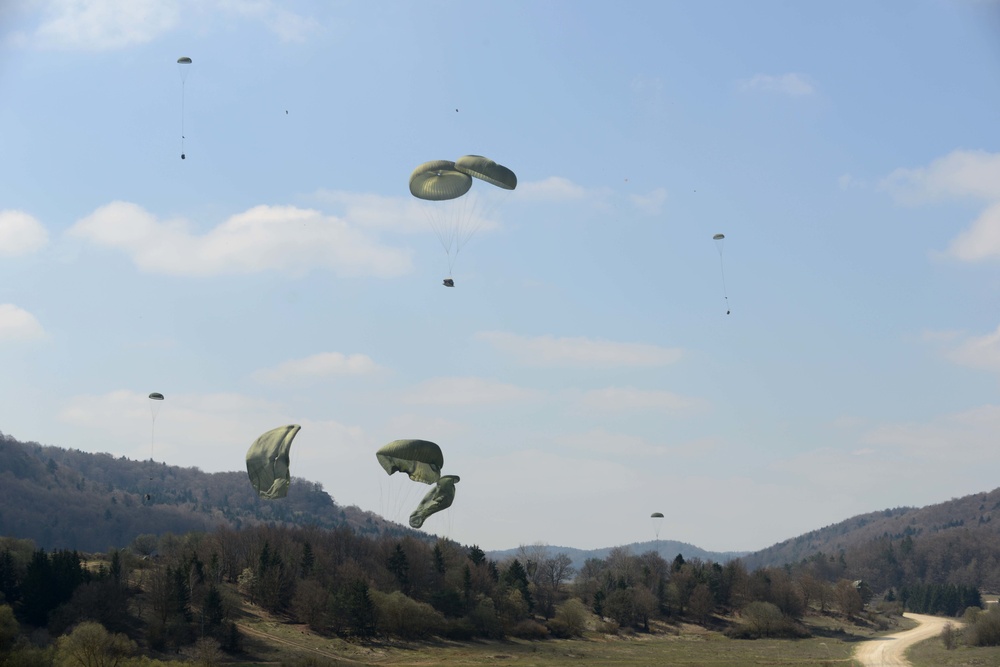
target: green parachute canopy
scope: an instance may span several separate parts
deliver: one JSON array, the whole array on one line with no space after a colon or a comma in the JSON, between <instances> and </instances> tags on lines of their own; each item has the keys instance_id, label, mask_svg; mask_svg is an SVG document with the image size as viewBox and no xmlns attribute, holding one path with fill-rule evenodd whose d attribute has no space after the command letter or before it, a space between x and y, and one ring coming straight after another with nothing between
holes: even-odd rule
<instances>
[{"instance_id":1,"label":"green parachute canopy","mask_svg":"<svg viewBox=\"0 0 1000 667\"><path fill-rule=\"evenodd\" d=\"M436 160L421 164L411 174L409 184L411 194L416 198L431 201L444 201L458 198L466 194L472 188L472 179L470 175L456 169L456 163L445 160Z\"/></svg>"},{"instance_id":2,"label":"green parachute canopy","mask_svg":"<svg viewBox=\"0 0 1000 667\"><path fill-rule=\"evenodd\" d=\"M164 400L164 398L163 394L156 392L154 392L149 394L148 398L154 400Z\"/></svg>"},{"instance_id":3,"label":"green parachute canopy","mask_svg":"<svg viewBox=\"0 0 1000 667\"><path fill-rule=\"evenodd\" d=\"M394 440L382 447L376 454L379 463L389 476L397 472L405 472L411 480L428 484L434 484L439 480L444 461L440 446L430 441L415 439Z\"/></svg>"},{"instance_id":4,"label":"green parachute canopy","mask_svg":"<svg viewBox=\"0 0 1000 667\"><path fill-rule=\"evenodd\" d=\"M650 515L652 519L653 518L664 518L664 514L659 512L655 512Z\"/></svg>"},{"instance_id":5,"label":"green parachute canopy","mask_svg":"<svg viewBox=\"0 0 1000 667\"><path fill-rule=\"evenodd\" d=\"M462 172L501 188L508 190L516 189L517 181L516 176L512 170L488 158L477 155L467 155L459 158L455 163L455 168Z\"/></svg>"},{"instance_id":6,"label":"green parachute canopy","mask_svg":"<svg viewBox=\"0 0 1000 667\"><path fill-rule=\"evenodd\" d=\"M287 425L270 430L258 437L248 450L246 457L247 472L252 485L261 498L274 499L286 497L290 480L290 467L289 453L292 442L301 427L297 425Z\"/></svg>"},{"instance_id":7,"label":"green parachute canopy","mask_svg":"<svg viewBox=\"0 0 1000 667\"><path fill-rule=\"evenodd\" d=\"M419 505L409 517L409 523L412 528L419 529L428 517L451 506L455 496L455 484L461 480L458 475L446 475L440 477L435 486L424 496Z\"/></svg>"},{"instance_id":8,"label":"green parachute canopy","mask_svg":"<svg viewBox=\"0 0 1000 667\"><path fill-rule=\"evenodd\" d=\"M483 226L499 206L505 193L499 190L515 190L517 180L514 172L486 157L475 155L466 155L453 162L446 160L436 160L421 164L411 173L409 184L411 194L418 199L434 203L421 207L448 257L448 270L450 275L459 252ZM488 188L470 193L475 178L499 189Z\"/></svg>"}]
</instances>

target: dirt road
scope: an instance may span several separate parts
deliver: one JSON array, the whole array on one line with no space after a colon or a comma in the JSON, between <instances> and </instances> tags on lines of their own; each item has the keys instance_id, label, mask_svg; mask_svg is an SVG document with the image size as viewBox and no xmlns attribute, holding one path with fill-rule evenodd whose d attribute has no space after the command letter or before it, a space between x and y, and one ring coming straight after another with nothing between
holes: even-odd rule
<instances>
[{"instance_id":1,"label":"dirt road","mask_svg":"<svg viewBox=\"0 0 1000 667\"><path fill-rule=\"evenodd\" d=\"M920 624L915 628L865 641L859 644L854 655L863 667L910 667L910 663L905 659L905 651L914 644L927 639L938 636L945 625L949 623L960 625L954 619L910 613L904 613L905 617L915 621Z\"/></svg>"}]
</instances>

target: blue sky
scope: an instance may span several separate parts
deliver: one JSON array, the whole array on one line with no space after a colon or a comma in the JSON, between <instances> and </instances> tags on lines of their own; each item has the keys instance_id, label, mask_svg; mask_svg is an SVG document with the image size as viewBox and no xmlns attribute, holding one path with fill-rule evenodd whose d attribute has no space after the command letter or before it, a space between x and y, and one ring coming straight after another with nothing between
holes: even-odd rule
<instances>
[{"instance_id":1,"label":"blue sky","mask_svg":"<svg viewBox=\"0 0 1000 667\"><path fill-rule=\"evenodd\" d=\"M442 445L446 473L461 475L455 505L423 528L492 550L539 542L592 549L654 538L649 513L664 512L660 535L715 550L752 550L865 511L937 502L995 487L1000 426L1000 143L1000 4L983 0L864 2L299 2L211 0L22 0L0 5L0 430L19 439L217 471L242 469L245 450L261 432L288 423L303 425L292 450L293 474L321 483L336 500L403 520L428 488L384 475L373 453L390 439L423 437ZM449 260L406 182L418 163L482 154L516 171L518 180L455 259L455 289L442 287ZM713 233L722 232L728 316ZM166 395L154 427L146 395ZM193 58L182 88L178 56Z\"/></svg>"}]
</instances>

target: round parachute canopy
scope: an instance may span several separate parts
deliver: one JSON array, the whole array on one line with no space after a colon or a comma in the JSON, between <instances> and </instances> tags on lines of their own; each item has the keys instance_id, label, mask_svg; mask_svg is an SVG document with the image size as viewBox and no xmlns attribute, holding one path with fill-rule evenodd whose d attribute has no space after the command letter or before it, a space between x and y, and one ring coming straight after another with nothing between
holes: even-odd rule
<instances>
[{"instance_id":1,"label":"round parachute canopy","mask_svg":"<svg viewBox=\"0 0 1000 667\"><path fill-rule=\"evenodd\" d=\"M455 168L462 172L507 190L515 190L517 183L517 178L513 171L485 157L476 155L466 155L455 161Z\"/></svg>"},{"instance_id":2,"label":"round parachute canopy","mask_svg":"<svg viewBox=\"0 0 1000 667\"><path fill-rule=\"evenodd\" d=\"M436 485L424 496L419 505L409 517L409 523L412 528L419 529L428 517L451 506L455 496L455 484L461 480L458 475L446 475L440 477Z\"/></svg>"},{"instance_id":3,"label":"round parachute canopy","mask_svg":"<svg viewBox=\"0 0 1000 667\"><path fill-rule=\"evenodd\" d=\"M261 435L250 447L246 456L247 471L252 486L263 499L274 499L286 497L290 481L290 462L289 455L292 442L301 427L297 425L287 425L270 430Z\"/></svg>"},{"instance_id":4,"label":"round parachute canopy","mask_svg":"<svg viewBox=\"0 0 1000 667\"><path fill-rule=\"evenodd\" d=\"M652 519L653 518L664 518L664 514L659 512L655 512L650 515Z\"/></svg>"},{"instance_id":5,"label":"round parachute canopy","mask_svg":"<svg viewBox=\"0 0 1000 667\"><path fill-rule=\"evenodd\" d=\"M444 462L440 446L430 441L415 439L405 439L392 441L377 451L376 455L379 463L389 476L397 472L405 472L411 480L428 484L435 484L440 478L440 472Z\"/></svg>"},{"instance_id":6,"label":"round parachute canopy","mask_svg":"<svg viewBox=\"0 0 1000 667\"><path fill-rule=\"evenodd\" d=\"M456 169L456 163L445 160L436 160L421 164L411 174L409 184L411 194L417 198L430 201L444 201L458 198L466 194L472 188L472 180L471 176Z\"/></svg>"},{"instance_id":7,"label":"round parachute canopy","mask_svg":"<svg viewBox=\"0 0 1000 667\"><path fill-rule=\"evenodd\" d=\"M148 398L154 400L164 400L164 398L163 394L156 392L154 392L149 394Z\"/></svg>"},{"instance_id":8,"label":"round parachute canopy","mask_svg":"<svg viewBox=\"0 0 1000 667\"><path fill-rule=\"evenodd\" d=\"M713 235L713 240L720 241L725 239L725 235L721 233L720 233Z\"/></svg>"},{"instance_id":9,"label":"round parachute canopy","mask_svg":"<svg viewBox=\"0 0 1000 667\"><path fill-rule=\"evenodd\" d=\"M189 57L179 57L177 61L178 64L191 64L193 60Z\"/></svg>"}]
</instances>

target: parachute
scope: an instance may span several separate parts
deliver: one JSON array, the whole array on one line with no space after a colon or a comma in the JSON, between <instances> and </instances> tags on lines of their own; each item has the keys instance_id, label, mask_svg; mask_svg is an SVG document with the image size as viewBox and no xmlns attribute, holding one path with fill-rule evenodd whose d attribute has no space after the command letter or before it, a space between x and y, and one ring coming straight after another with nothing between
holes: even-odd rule
<instances>
[{"instance_id":1,"label":"parachute","mask_svg":"<svg viewBox=\"0 0 1000 667\"><path fill-rule=\"evenodd\" d=\"M394 440L382 447L376 454L379 463L389 476L397 472L405 472L411 480L428 484L434 484L439 480L441 468L444 464L443 455L439 446L431 441L415 439Z\"/></svg>"},{"instance_id":2,"label":"parachute","mask_svg":"<svg viewBox=\"0 0 1000 667\"><path fill-rule=\"evenodd\" d=\"M153 470L152 470L154 454L155 432L155 421L161 407L161 403L164 399L163 393L154 392L149 394L151 414L152 419L151 428L150 463L149 480L153 481ZM151 500L150 494L145 494L145 500Z\"/></svg>"},{"instance_id":3,"label":"parachute","mask_svg":"<svg viewBox=\"0 0 1000 667\"><path fill-rule=\"evenodd\" d=\"M653 512L650 516L654 529L654 533L658 542L659 536L660 526L664 517L664 514L660 512Z\"/></svg>"},{"instance_id":4,"label":"parachute","mask_svg":"<svg viewBox=\"0 0 1000 667\"><path fill-rule=\"evenodd\" d=\"M296 425L287 425L270 430L261 435L250 447L246 456L247 471L252 486L263 499L274 499L286 497L290 480L290 460L289 455L292 442L302 426Z\"/></svg>"},{"instance_id":5,"label":"parachute","mask_svg":"<svg viewBox=\"0 0 1000 667\"><path fill-rule=\"evenodd\" d=\"M421 164L411 174L409 184L411 194L416 198L433 203L423 209L448 258L449 277L458 254L464 246L475 234L499 204L490 189L470 194L474 179L483 181L502 190L508 191L516 188L517 178L512 170L485 157L476 155L466 155L453 162L446 160L436 160Z\"/></svg>"},{"instance_id":6,"label":"parachute","mask_svg":"<svg viewBox=\"0 0 1000 667\"><path fill-rule=\"evenodd\" d=\"M186 157L184 146L185 133L184 128L184 113L185 89L186 79L189 67L192 63L191 57L180 57L177 61L179 71L182 83L181 108L181 158L183 161Z\"/></svg>"},{"instance_id":7,"label":"parachute","mask_svg":"<svg viewBox=\"0 0 1000 667\"><path fill-rule=\"evenodd\" d=\"M723 233L718 233L713 236L720 258L720 267L723 287L724 299L726 306L726 313L728 316L731 312L729 306L726 286L723 259L723 248L725 237Z\"/></svg>"},{"instance_id":8,"label":"parachute","mask_svg":"<svg viewBox=\"0 0 1000 667\"><path fill-rule=\"evenodd\" d=\"M150 459L153 459L155 436L155 420L158 415L161 404L160 402L164 400L164 395L158 392L154 392L149 394L148 398L151 400L150 405L152 419L151 432L151 436Z\"/></svg>"},{"instance_id":9,"label":"parachute","mask_svg":"<svg viewBox=\"0 0 1000 667\"><path fill-rule=\"evenodd\" d=\"M423 498L418 506L409 517L409 523L412 528L419 529L428 517L451 506L455 496L455 484L461 480L458 475L445 475L440 477L436 484Z\"/></svg>"}]
</instances>

